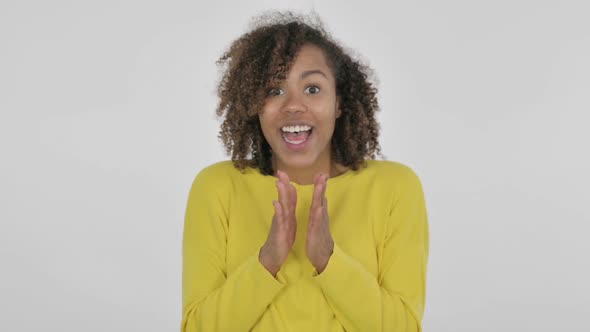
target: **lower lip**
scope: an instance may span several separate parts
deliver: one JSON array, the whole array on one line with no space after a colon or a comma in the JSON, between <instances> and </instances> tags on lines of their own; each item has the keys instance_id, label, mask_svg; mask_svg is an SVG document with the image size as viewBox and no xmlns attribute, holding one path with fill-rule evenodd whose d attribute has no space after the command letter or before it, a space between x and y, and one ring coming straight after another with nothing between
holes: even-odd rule
<instances>
[{"instance_id":1,"label":"lower lip","mask_svg":"<svg viewBox=\"0 0 590 332\"><path fill-rule=\"evenodd\" d=\"M282 135L282 132L281 134L281 138L289 150L295 151L299 151L304 150L307 146L311 139L314 134L314 133L313 129L306 140L298 144L293 144L286 141Z\"/></svg>"}]
</instances>

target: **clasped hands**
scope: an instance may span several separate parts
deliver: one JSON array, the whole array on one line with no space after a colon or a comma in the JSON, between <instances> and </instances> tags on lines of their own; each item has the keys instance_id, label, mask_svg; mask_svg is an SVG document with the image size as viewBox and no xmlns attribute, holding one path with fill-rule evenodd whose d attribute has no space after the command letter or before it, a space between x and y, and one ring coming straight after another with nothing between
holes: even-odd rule
<instances>
[{"instance_id":1,"label":"clasped hands","mask_svg":"<svg viewBox=\"0 0 590 332\"><path fill-rule=\"evenodd\" d=\"M288 255L295 241L297 225L296 216L297 194L295 187L289 181L288 174L278 170L277 174L278 180L276 184L279 195L278 201L273 201L275 211L268 237L259 253L259 259L263 266L275 277ZM329 218L327 208L328 203L325 194L328 176L321 173L314 178L314 189L308 224L306 247L306 254L311 263L316 269L319 274L325 269L333 251L334 243L329 228Z\"/></svg>"}]
</instances>

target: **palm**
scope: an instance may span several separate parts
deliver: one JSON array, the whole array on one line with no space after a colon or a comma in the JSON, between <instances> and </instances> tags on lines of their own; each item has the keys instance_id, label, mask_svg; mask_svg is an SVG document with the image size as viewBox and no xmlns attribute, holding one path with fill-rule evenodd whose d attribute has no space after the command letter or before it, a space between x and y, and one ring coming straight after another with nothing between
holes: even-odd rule
<instances>
[{"instance_id":1,"label":"palm","mask_svg":"<svg viewBox=\"0 0 590 332\"><path fill-rule=\"evenodd\" d=\"M327 200L325 197L325 192L327 184L327 176L321 175L314 180L314 191L310 213L310 217L308 227L306 246L306 253L313 266L321 273L325 267L333 251L334 244L329 227L329 219L327 207Z\"/></svg>"}]
</instances>

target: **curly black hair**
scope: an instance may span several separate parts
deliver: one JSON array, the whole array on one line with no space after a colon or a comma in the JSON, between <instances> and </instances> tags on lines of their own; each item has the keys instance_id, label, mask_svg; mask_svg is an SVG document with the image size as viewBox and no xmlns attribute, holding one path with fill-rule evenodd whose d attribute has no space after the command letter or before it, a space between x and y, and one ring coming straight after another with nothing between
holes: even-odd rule
<instances>
[{"instance_id":1,"label":"curly black hair","mask_svg":"<svg viewBox=\"0 0 590 332\"><path fill-rule=\"evenodd\" d=\"M247 167L258 168L262 174L270 175L274 173L272 163L272 151L263 134L258 116L267 97L267 91L284 80L300 48L306 44L312 44L323 50L336 81L336 94L340 99L341 116L337 118L331 142L331 154L333 161L356 171L362 166L366 165L365 158L374 159L376 154L381 155L378 139L379 127L374 114L379 110L376 94L377 90L369 79L370 68L359 61L354 59L326 32L321 21L317 15L305 17L288 12L269 12L254 19L252 30L235 40L219 59L217 63L224 71L218 87L219 103L216 112L223 120L218 138L222 141L236 168L243 170Z\"/></svg>"}]
</instances>

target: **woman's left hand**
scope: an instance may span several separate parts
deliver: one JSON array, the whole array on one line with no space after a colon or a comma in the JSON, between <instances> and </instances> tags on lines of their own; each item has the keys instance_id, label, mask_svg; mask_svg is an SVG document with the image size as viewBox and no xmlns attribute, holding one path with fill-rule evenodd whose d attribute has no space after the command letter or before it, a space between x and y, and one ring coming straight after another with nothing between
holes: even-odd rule
<instances>
[{"instance_id":1,"label":"woman's left hand","mask_svg":"<svg viewBox=\"0 0 590 332\"><path fill-rule=\"evenodd\" d=\"M334 242L329 229L329 219L327 205L328 203L325 194L328 176L320 173L314 180L314 190L311 207L307 233L306 250L307 255L310 261L319 274L325 269L333 252Z\"/></svg>"}]
</instances>

